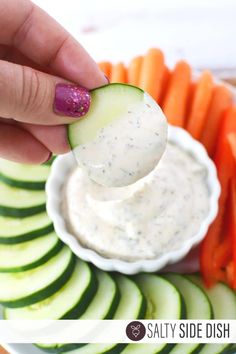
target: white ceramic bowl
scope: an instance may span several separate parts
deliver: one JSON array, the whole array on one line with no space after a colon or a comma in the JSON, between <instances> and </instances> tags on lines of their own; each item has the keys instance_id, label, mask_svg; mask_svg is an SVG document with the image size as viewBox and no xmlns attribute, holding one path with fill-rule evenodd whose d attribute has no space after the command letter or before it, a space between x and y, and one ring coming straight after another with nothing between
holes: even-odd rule
<instances>
[{"instance_id":1,"label":"white ceramic bowl","mask_svg":"<svg viewBox=\"0 0 236 354\"><path fill-rule=\"evenodd\" d=\"M190 152L196 159L206 167L207 173L207 182L209 190L209 213L203 221L198 232L183 243L178 250L166 253L158 258L145 260L147 259L129 262L112 258L106 258L95 251L84 247L75 236L68 231L66 225L61 209L62 199L62 188L71 170L77 165L72 152L57 158L52 165L51 172L46 185L47 201L47 211L54 224L55 230L63 242L66 243L77 256L84 260L92 263L102 270L111 271L118 271L127 274L134 274L142 271L149 272L158 271L168 264L174 263L180 260L189 252L191 248L198 244L205 236L209 226L217 215L218 209L218 200L220 193L220 186L217 177L216 169L203 146L195 140L183 129L174 127L169 125L168 139L181 147L185 150Z\"/></svg>"}]
</instances>

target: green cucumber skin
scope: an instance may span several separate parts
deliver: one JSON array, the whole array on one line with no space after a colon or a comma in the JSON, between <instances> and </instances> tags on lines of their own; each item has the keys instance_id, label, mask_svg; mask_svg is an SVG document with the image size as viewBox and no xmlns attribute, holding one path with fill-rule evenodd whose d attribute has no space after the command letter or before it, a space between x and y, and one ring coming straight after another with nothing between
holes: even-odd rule
<instances>
[{"instance_id":1,"label":"green cucumber skin","mask_svg":"<svg viewBox=\"0 0 236 354\"><path fill-rule=\"evenodd\" d=\"M40 266L48 261L53 257L58 254L58 253L62 248L64 244L63 243L59 238L58 241L54 247L46 254L43 257L36 261L32 263L21 267L9 268L0 268L0 273L13 273L20 272L28 270L30 270L39 266Z\"/></svg>"},{"instance_id":2,"label":"green cucumber skin","mask_svg":"<svg viewBox=\"0 0 236 354\"><path fill-rule=\"evenodd\" d=\"M45 189L46 181L39 182L35 181L36 182L21 181L10 178L5 175L1 173L0 174L0 180L8 185L18 188L32 190L43 190Z\"/></svg>"},{"instance_id":3,"label":"green cucumber skin","mask_svg":"<svg viewBox=\"0 0 236 354\"><path fill-rule=\"evenodd\" d=\"M220 353L218 354L235 354L236 352L236 348L234 344L229 344L229 346Z\"/></svg>"},{"instance_id":4,"label":"green cucumber skin","mask_svg":"<svg viewBox=\"0 0 236 354\"><path fill-rule=\"evenodd\" d=\"M47 286L46 288L42 289L35 293L27 296L23 298L11 301L0 301L1 304L6 307L12 308L16 308L28 306L32 305L36 303L44 300L48 297L49 297L61 289L63 286L68 280L72 274L75 267L76 262L76 258L74 254L71 254L71 259L66 269L62 275L52 283Z\"/></svg>"},{"instance_id":5,"label":"green cucumber skin","mask_svg":"<svg viewBox=\"0 0 236 354\"><path fill-rule=\"evenodd\" d=\"M38 213L46 211L46 203L39 205L26 208L14 208L0 205L0 215L2 216L11 217L22 218L34 215Z\"/></svg>"},{"instance_id":6,"label":"green cucumber skin","mask_svg":"<svg viewBox=\"0 0 236 354\"><path fill-rule=\"evenodd\" d=\"M43 236L54 231L54 228L53 223L50 224L40 229L31 231L27 233L11 237L0 237L0 244L8 244L6 245L12 244L16 244L21 243L35 239L35 238Z\"/></svg>"},{"instance_id":7,"label":"green cucumber skin","mask_svg":"<svg viewBox=\"0 0 236 354\"><path fill-rule=\"evenodd\" d=\"M35 345L39 348L47 352L52 353L64 353L76 349L88 344L76 343L69 343L64 345L53 347L43 348L38 345ZM104 319L112 319L115 312L119 303L121 295L120 294L119 288L117 287L116 295L115 296L109 310ZM145 315L146 309L146 302L144 298L144 302L141 307L140 312L141 317L140 318ZM93 271L93 268L92 271L94 275L95 275Z\"/></svg>"},{"instance_id":8,"label":"green cucumber skin","mask_svg":"<svg viewBox=\"0 0 236 354\"><path fill-rule=\"evenodd\" d=\"M87 288L77 304L65 314L63 316L61 319L76 319L80 317L85 311L96 293L96 292L98 288L98 282L95 274L92 270L91 273L91 281L88 288Z\"/></svg>"}]
</instances>

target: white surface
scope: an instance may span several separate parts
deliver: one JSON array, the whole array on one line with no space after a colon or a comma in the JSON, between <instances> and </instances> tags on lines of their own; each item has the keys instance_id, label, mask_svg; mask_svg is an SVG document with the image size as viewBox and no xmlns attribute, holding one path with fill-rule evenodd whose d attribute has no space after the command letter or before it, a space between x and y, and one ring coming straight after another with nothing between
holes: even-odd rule
<instances>
[{"instance_id":1,"label":"white surface","mask_svg":"<svg viewBox=\"0 0 236 354\"><path fill-rule=\"evenodd\" d=\"M159 47L164 51L168 65L173 66L178 59L184 58L193 65L194 69L202 69L209 68L218 72L230 70L230 74L236 73L236 47L233 43L236 32L236 23L235 19L236 9L236 2L232 0L164 0L112 0L85 0L69 0L65 1L49 0L33 0L46 10L70 31L84 46L96 60L108 59L114 61L123 60L127 62L134 54L142 54L152 46Z\"/></svg>"},{"instance_id":2,"label":"white surface","mask_svg":"<svg viewBox=\"0 0 236 354\"><path fill-rule=\"evenodd\" d=\"M169 125L168 132L168 139L185 150L190 152L198 161L204 165L207 171L207 182L209 190L209 213L203 221L197 234L191 235L189 239L184 242L178 250L166 253L156 259L141 260L133 262L128 262L112 258L105 258L93 250L83 247L75 236L71 234L67 228L61 209L62 202L61 198L63 197L62 190L64 184L71 169L77 165L72 152L59 157L53 162L50 174L46 184L47 204L47 211L49 216L53 222L56 233L71 249L77 256L86 261L89 261L101 269L107 271L117 271L126 274L133 274L144 271L149 272L158 271L168 264L174 263L186 256L190 249L199 243L206 234L209 226L216 216L218 209L218 199L220 192L220 188L216 173L215 166L208 156L203 146L195 140L183 129L175 127Z\"/></svg>"}]
</instances>

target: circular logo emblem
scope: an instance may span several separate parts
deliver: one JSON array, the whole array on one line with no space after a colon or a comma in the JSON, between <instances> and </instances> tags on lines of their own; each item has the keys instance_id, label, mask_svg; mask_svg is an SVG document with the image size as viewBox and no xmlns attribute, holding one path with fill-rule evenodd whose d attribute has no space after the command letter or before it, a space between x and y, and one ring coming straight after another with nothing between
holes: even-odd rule
<instances>
[{"instance_id":1,"label":"circular logo emblem","mask_svg":"<svg viewBox=\"0 0 236 354\"><path fill-rule=\"evenodd\" d=\"M137 321L133 321L129 323L126 328L126 334L129 339L133 341L139 341L144 338L144 337L146 333L146 329L144 325L141 322Z\"/></svg>"}]
</instances>

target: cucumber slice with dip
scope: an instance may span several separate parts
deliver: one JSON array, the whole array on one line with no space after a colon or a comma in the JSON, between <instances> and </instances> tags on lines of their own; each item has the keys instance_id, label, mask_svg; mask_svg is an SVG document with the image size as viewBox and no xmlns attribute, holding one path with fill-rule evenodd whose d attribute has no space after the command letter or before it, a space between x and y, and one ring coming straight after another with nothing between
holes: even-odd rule
<instances>
[{"instance_id":1,"label":"cucumber slice with dip","mask_svg":"<svg viewBox=\"0 0 236 354\"><path fill-rule=\"evenodd\" d=\"M160 108L152 97L140 89L136 87L124 84L110 84L91 91L91 104L89 112L79 121L68 126L68 138L77 160L79 166L85 170L90 178L99 184L109 187L119 187L131 184L150 173L157 164L165 150L167 138L167 124L166 119Z\"/></svg>"}]
</instances>

